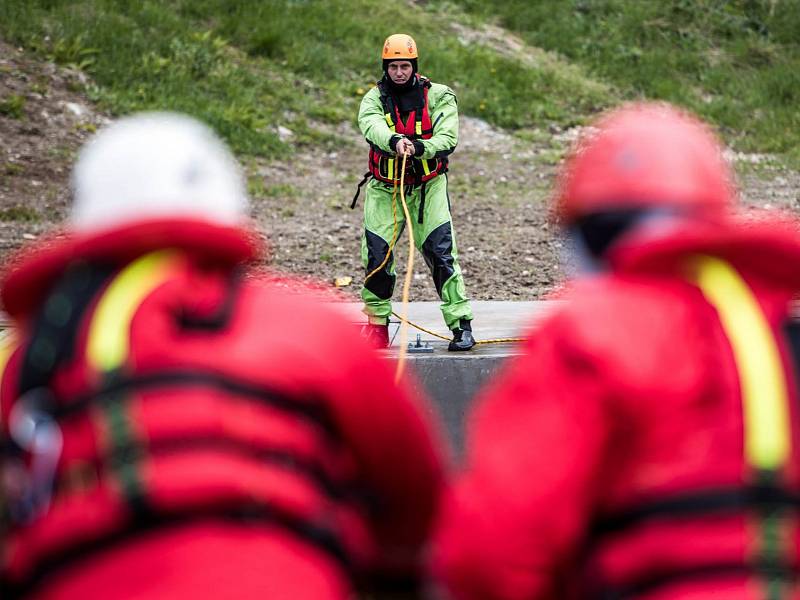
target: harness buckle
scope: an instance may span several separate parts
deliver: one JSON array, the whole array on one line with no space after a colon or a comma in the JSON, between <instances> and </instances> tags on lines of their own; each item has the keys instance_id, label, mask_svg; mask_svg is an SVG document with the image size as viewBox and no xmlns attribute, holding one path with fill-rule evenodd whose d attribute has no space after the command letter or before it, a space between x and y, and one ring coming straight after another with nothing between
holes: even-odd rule
<instances>
[{"instance_id":1,"label":"harness buckle","mask_svg":"<svg viewBox=\"0 0 800 600\"><path fill-rule=\"evenodd\" d=\"M10 479L8 504L11 518L16 522L29 522L42 514L49 508L53 492L56 470L63 447L63 436L59 425L54 417L47 409L53 405L53 396L47 388L37 387L26 392L14 405L9 416L9 431L14 444L31 456L30 466L26 468L24 461L20 459L8 461L4 468L4 475Z\"/></svg>"}]
</instances>

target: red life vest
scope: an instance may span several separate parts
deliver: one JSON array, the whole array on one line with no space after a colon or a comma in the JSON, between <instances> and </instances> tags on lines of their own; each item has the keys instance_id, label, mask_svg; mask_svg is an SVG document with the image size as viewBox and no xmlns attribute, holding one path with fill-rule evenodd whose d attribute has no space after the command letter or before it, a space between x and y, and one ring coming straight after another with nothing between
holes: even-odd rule
<instances>
[{"instance_id":1,"label":"red life vest","mask_svg":"<svg viewBox=\"0 0 800 600\"><path fill-rule=\"evenodd\" d=\"M378 82L383 107L387 124L392 132L403 135L411 139L430 139L433 134L433 127L430 116L428 100L428 93L431 83L429 79L416 74L423 91L423 106L421 111L417 110L411 111L404 122L398 109L394 102L390 93L383 82ZM387 153L371 143L369 158L369 173L377 180L390 184L400 183L400 172L397 173L397 180L394 179L395 170L399 170L402 161L393 153ZM421 159L413 157L407 161L404 183L410 185L419 185L447 171L447 158ZM397 159L400 163L394 164Z\"/></svg>"},{"instance_id":2,"label":"red life vest","mask_svg":"<svg viewBox=\"0 0 800 600\"><path fill-rule=\"evenodd\" d=\"M786 589L786 597L797 597L800 496L800 470L797 377L800 353L800 328L790 316L790 298L800 285L800 252L795 223L686 221L668 235L630 235L608 254L611 273L574 282L561 311L539 326L504 379L486 392L480 413L473 415L469 453L477 460L458 485L439 537L439 570L458 598L481 598L501 588L508 597L637 598L767 597L766 588ZM567 450L542 453L542 445L557 439L575 440ZM512 517L492 520L487 511L504 512L513 485ZM509 438L508 423L526 422L525 434ZM492 453L501 441L509 462L499 466ZM527 394L535 394L542 404L518 402ZM486 552L476 551L491 540L504 540Z\"/></svg>"},{"instance_id":3,"label":"red life vest","mask_svg":"<svg viewBox=\"0 0 800 600\"><path fill-rule=\"evenodd\" d=\"M28 473L26 492L8 500L5 556L0 557L0 586L10 594L23 593L45 573L149 529L189 522L193 519L250 519L279 527L324 550L347 571L369 552L367 525L361 515L365 505L354 491L354 463L320 398L270 382L269 370L281 381L291 365L275 364L275 358L255 359L265 354L251 332L275 326L251 321L265 307L286 313L281 299L273 300L265 287L237 281L231 272L194 264L182 251L165 250L148 253L119 270L82 265L72 269L52 288L46 308L58 297L60 317L46 309L35 319L29 336L7 359L0 375L0 395L16 399L9 414L7 401L2 419L12 431L11 440L0 435L0 468ZM27 447L13 436L15 411L58 433L48 450L46 443ZM43 344L54 351L44 358L39 349ZM251 347L244 357L237 347Z\"/></svg>"}]
</instances>

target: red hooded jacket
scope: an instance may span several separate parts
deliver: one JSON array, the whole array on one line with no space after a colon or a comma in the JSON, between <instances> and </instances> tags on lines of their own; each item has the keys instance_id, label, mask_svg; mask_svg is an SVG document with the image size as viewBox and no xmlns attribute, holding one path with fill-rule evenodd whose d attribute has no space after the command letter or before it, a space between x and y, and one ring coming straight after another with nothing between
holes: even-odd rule
<instances>
[{"instance_id":1,"label":"red hooded jacket","mask_svg":"<svg viewBox=\"0 0 800 600\"><path fill-rule=\"evenodd\" d=\"M348 598L354 581L380 573L413 575L434 512L443 475L437 436L404 382L395 386L391 365L364 344L351 324L295 280L268 280L244 274L243 266L256 255L257 246L247 231L199 222L149 222L97 236L57 238L28 254L8 273L2 291L5 307L18 323L0 380L4 521L0 571L5 592L30 592L34 598Z\"/></svg>"},{"instance_id":2,"label":"red hooded jacket","mask_svg":"<svg viewBox=\"0 0 800 600\"><path fill-rule=\"evenodd\" d=\"M669 234L633 236L621 241L612 253L610 273L578 280L566 296L566 304L529 334L523 353L485 390L469 423L467 465L446 507L437 550L437 570L457 599L514 600L541 598L754 599L759 598L797 598L798 549L797 510L800 504L800 424L796 373L798 328L790 319L790 299L800 288L800 244L797 223L730 223L725 225L684 227ZM764 324L761 342L775 350L772 380L765 366L747 376L748 352L757 349L757 361L765 354L752 331L739 335L747 319ZM723 276L700 285L698 263ZM748 397L769 387L784 391L752 404Z\"/></svg>"}]
</instances>

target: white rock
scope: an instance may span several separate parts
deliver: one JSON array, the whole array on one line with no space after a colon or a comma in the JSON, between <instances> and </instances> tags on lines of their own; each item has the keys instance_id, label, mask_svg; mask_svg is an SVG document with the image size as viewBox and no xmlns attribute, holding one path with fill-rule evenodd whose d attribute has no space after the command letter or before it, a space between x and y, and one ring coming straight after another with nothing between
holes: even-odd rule
<instances>
[{"instance_id":1,"label":"white rock","mask_svg":"<svg viewBox=\"0 0 800 600\"><path fill-rule=\"evenodd\" d=\"M64 107L70 112L76 116L80 118L87 114L87 109L82 105L78 103L72 102L64 102Z\"/></svg>"},{"instance_id":2,"label":"white rock","mask_svg":"<svg viewBox=\"0 0 800 600\"><path fill-rule=\"evenodd\" d=\"M281 125L280 124L277 128L278 135L281 141L285 141L290 138L294 136L293 131Z\"/></svg>"}]
</instances>

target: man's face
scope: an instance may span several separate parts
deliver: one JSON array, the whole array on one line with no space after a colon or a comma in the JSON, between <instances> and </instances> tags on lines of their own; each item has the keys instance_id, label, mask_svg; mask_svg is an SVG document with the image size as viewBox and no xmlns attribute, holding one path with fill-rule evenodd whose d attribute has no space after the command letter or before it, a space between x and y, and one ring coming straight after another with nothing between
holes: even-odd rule
<instances>
[{"instance_id":1,"label":"man's face","mask_svg":"<svg viewBox=\"0 0 800 600\"><path fill-rule=\"evenodd\" d=\"M412 63L409 61L393 61L389 63L387 71L390 78L395 84L401 85L407 82L411 77L413 69Z\"/></svg>"}]
</instances>

